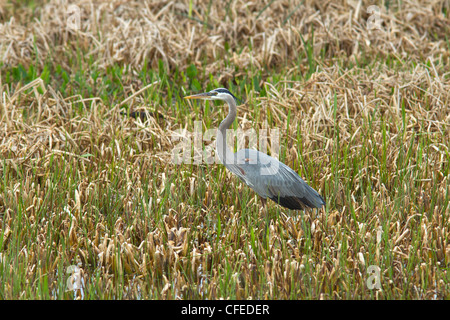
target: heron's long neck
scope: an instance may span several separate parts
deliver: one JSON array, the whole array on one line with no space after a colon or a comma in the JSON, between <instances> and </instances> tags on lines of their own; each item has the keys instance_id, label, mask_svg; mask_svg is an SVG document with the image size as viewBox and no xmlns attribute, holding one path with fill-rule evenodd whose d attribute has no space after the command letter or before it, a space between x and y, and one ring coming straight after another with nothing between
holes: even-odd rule
<instances>
[{"instance_id":1,"label":"heron's long neck","mask_svg":"<svg viewBox=\"0 0 450 320\"><path fill-rule=\"evenodd\" d=\"M230 164L234 163L234 152L228 148L226 138L226 131L231 125L235 119L237 114L236 110L236 106L235 102L230 100L231 101L227 101L229 106L229 113L227 117L223 120L219 126L216 143L216 147L218 154L219 158L224 165Z\"/></svg>"}]
</instances>

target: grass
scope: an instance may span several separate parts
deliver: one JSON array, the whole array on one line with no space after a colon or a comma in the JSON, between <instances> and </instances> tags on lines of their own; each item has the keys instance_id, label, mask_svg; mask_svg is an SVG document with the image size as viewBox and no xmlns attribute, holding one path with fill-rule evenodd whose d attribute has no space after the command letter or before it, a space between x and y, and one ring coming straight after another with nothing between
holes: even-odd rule
<instances>
[{"instance_id":1,"label":"grass","mask_svg":"<svg viewBox=\"0 0 450 320\"><path fill-rule=\"evenodd\" d=\"M449 159L449 82L448 7L444 1L424 5L412 1L402 4L390 3L383 16L382 30L366 31L365 1L356 17L346 1L326 5L284 1L247 2L230 0L224 7L207 0L175 5L126 3L113 8L101 3L96 10L81 3L81 31L70 30L65 23L68 9L47 0L8 4L0 12L0 56L0 299L446 299L450 298ZM184 129L191 133L199 120L203 133L217 127L228 111L218 103L187 103L182 96L225 86L246 102L239 107L235 129L280 129L280 159L290 166L325 197L326 207L319 211L293 212L269 203L270 222L264 219L258 197L220 164L173 164L172 151L179 142L174 135ZM369 287L370 266L378 266L381 290ZM77 288L69 283L77 276L82 280ZM144 112L145 118L128 116L133 112Z\"/></svg>"}]
</instances>

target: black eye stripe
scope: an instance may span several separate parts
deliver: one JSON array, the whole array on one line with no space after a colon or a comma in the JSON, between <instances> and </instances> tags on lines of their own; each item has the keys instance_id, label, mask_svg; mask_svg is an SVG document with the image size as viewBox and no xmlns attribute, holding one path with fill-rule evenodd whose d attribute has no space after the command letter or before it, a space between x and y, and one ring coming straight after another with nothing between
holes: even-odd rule
<instances>
[{"instance_id":1,"label":"black eye stripe","mask_svg":"<svg viewBox=\"0 0 450 320\"><path fill-rule=\"evenodd\" d=\"M224 88L220 88L218 89L213 90L220 93L226 93L231 94L231 92L228 92L230 91Z\"/></svg>"},{"instance_id":2,"label":"black eye stripe","mask_svg":"<svg viewBox=\"0 0 450 320\"><path fill-rule=\"evenodd\" d=\"M241 100L239 99L231 93L228 89L223 88L219 88L212 91L214 91L220 93L226 93L231 95L236 101L240 102Z\"/></svg>"}]
</instances>

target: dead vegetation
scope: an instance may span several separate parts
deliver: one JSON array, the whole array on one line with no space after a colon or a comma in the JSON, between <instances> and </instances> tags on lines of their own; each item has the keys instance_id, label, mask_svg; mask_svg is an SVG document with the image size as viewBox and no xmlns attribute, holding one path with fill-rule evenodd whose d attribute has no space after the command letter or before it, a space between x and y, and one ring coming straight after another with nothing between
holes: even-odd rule
<instances>
[{"instance_id":1,"label":"dead vegetation","mask_svg":"<svg viewBox=\"0 0 450 320\"><path fill-rule=\"evenodd\" d=\"M376 23L375 16L368 13L369 3L356 1L308 1L304 4L300 1L231 1L226 5L212 4L208 7L208 1L192 1L192 11L188 10L191 1L178 2L164 1L133 2L113 1L81 1L73 2L45 1L33 11L29 7L14 9L14 5L6 4L2 14L1 42L0 55L3 62L12 65L33 63L37 60L42 66L49 58L70 68L66 52L79 50L95 57L95 64L104 68L119 63L141 68L145 62L156 69L158 60L162 59L169 67L188 66L192 61L199 67L204 65L207 72L233 76L233 68L224 66L226 51L232 51L230 61L233 67L245 68L252 64L259 68L276 65L283 65L296 58L303 49L302 36L306 41L314 28L314 55L322 54L328 59L339 58L343 55L357 60L362 51L369 55L386 57L391 55L401 60L406 58L423 61L430 56L448 58L449 19L443 13L450 9L447 1L406 1L400 5L392 3L378 7L380 23Z\"/></svg>"},{"instance_id":2,"label":"dead vegetation","mask_svg":"<svg viewBox=\"0 0 450 320\"><path fill-rule=\"evenodd\" d=\"M231 2L226 5L199 1L175 2L74 1L80 11L79 30L68 27L69 5L51 1L40 4L33 10L8 3L0 12L0 49L2 80L9 69L18 65L36 65L39 70L49 63L69 70L73 68L105 70L118 64L140 68L159 69L158 59L165 64L168 78L176 68L185 71L191 63L205 70L205 83L210 73L222 84L256 70L263 70L260 85L267 92L263 97L253 90L248 93L248 103L239 108L240 126L259 128L269 119L271 127L281 129L285 162L307 177L327 199L326 211L294 214L271 207L274 217L266 234L255 195L218 165L176 165L171 163L172 133L191 124L193 119L206 121L201 111L186 118L168 105L162 105L163 114L134 119L120 114L121 102L110 105L99 97L63 96L56 80L45 83L40 77L27 83L12 81L0 85L0 284L1 298L102 298L217 299L221 298L314 299L440 299L449 297L450 229L449 184L450 60L448 1L409 1L380 7L381 29L367 29L369 3L305 1ZM125 100L137 109L145 107L143 86L131 72L122 78ZM78 264L83 282L81 289L67 291L67 268ZM380 267L381 290L368 288L368 266ZM212 128L224 117L223 109L211 110ZM184 92L153 83L145 84L157 92ZM283 78L275 83L265 80L282 70ZM291 79L294 75L307 73L312 68L309 80ZM180 109L190 108L177 98ZM74 52L85 56L76 60Z\"/></svg>"}]
</instances>

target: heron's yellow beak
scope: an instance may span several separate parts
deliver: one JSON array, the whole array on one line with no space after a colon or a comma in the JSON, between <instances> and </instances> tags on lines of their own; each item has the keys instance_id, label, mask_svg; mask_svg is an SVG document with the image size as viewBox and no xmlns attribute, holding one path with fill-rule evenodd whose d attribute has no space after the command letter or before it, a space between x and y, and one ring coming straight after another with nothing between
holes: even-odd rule
<instances>
[{"instance_id":1,"label":"heron's yellow beak","mask_svg":"<svg viewBox=\"0 0 450 320\"><path fill-rule=\"evenodd\" d=\"M187 96L183 98L185 99L207 99L211 97L212 96L216 95L218 93L205 92L207 93L203 93Z\"/></svg>"}]
</instances>

